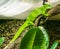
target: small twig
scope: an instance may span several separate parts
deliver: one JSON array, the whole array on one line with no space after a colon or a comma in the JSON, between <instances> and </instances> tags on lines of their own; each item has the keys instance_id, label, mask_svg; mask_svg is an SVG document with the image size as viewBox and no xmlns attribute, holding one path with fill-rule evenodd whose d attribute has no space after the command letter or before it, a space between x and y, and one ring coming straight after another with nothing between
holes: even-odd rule
<instances>
[{"instance_id":1,"label":"small twig","mask_svg":"<svg viewBox=\"0 0 60 49\"><path fill-rule=\"evenodd\" d=\"M38 26L40 19L42 16L41 16L37 17L37 19L35 21L34 27Z\"/></svg>"},{"instance_id":2,"label":"small twig","mask_svg":"<svg viewBox=\"0 0 60 49\"><path fill-rule=\"evenodd\" d=\"M43 0L43 4L44 6L45 2L48 2L48 0Z\"/></svg>"}]
</instances>

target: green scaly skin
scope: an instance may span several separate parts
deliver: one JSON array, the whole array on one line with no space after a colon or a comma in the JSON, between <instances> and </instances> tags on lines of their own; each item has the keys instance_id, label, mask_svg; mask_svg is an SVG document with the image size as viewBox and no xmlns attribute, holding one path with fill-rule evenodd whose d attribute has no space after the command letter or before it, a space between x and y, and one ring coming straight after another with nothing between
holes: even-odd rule
<instances>
[{"instance_id":1,"label":"green scaly skin","mask_svg":"<svg viewBox=\"0 0 60 49\"><path fill-rule=\"evenodd\" d=\"M33 10L27 18L23 25L19 28L12 40L9 42L11 43L15 41L19 36L25 28L31 25L34 25L33 21L40 15L49 16L49 14L46 14L46 10L51 8L52 7L48 4L46 4L42 6Z\"/></svg>"}]
</instances>

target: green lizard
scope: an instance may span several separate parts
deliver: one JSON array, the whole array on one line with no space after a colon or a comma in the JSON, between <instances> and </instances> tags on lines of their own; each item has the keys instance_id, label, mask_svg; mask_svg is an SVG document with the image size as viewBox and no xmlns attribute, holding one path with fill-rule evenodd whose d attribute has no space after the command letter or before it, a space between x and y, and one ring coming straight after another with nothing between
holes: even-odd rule
<instances>
[{"instance_id":1,"label":"green lizard","mask_svg":"<svg viewBox=\"0 0 60 49\"><path fill-rule=\"evenodd\" d=\"M25 28L31 25L34 25L34 23L33 23L36 18L40 15L48 16L50 15L46 13L46 10L51 8L52 6L48 4L46 4L33 10L27 18L23 25L19 28L12 40L9 42L11 43L15 41L19 36Z\"/></svg>"}]
</instances>

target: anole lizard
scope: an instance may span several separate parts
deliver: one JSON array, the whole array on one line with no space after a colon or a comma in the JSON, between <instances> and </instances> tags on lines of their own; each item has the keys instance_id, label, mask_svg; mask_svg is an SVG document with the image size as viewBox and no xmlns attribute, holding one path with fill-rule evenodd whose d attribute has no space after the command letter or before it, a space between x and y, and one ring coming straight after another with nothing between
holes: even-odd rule
<instances>
[{"instance_id":1,"label":"anole lizard","mask_svg":"<svg viewBox=\"0 0 60 49\"><path fill-rule=\"evenodd\" d=\"M50 15L46 13L46 10L52 8L52 6L48 4L46 4L33 10L27 18L23 25L19 28L12 40L9 42L11 43L15 41L19 36L25 28L31 25L34 25L34 23L33 23L36 18L40 15L48 16Z\"/></svg>"}]
</instances>

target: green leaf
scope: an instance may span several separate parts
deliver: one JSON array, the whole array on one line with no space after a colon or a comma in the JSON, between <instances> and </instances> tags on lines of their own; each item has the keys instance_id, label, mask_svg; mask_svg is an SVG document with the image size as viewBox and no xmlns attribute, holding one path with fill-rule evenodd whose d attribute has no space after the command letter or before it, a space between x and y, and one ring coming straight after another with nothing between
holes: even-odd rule
<instances>
[{"instance_id":1,"label":"green leaf","mask_svg":"<svg viewBox=\"0 0 60 49\"><path fill-rule=\"evenodd\" d=\"M56 49L56 48L58 45L58 41L54 41L54 42L50 49Z\"/></svg>"},{"instance_id":2,"label":"green leaf","mask_svg":"<svg viewBox=\"0 0 60 49\"><path fill-rule=\"evenodd\" d=\"M20 47L19 49L47 49L47 44L48 46L47 42L46 37L49 38L44 34L46 34L48 33L43 31L42 33L42 30L38 27L35 28L33 28L28 31L23 38L21 42ZM48 41L49 41L49 40L48 39Z\"/></svg>"},{"instance_id":3,"label":"green leaf","mask_svg":"<svg viewBox=\"0 0 60 49\"><path fill-rule=\"evenodd\" d=\"M1 37L0 40L0 47L2 45L4 41L4 37Z\"/></svg>"}]
</instances>

